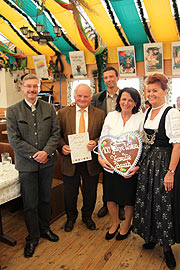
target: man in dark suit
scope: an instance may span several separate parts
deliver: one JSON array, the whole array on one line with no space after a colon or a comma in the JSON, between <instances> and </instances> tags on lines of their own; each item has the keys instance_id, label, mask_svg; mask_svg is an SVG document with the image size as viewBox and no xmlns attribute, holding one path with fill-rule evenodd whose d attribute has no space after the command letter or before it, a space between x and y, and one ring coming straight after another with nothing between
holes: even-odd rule
<instances>
[{"instance_id":1,"label":"man in dark suit","mask_svg":"<svg viewBox=\"0 0 180 270\"><path fill-rule=\"evenodd\" d=\"M19 176L21 187L21 194L23 199L24 213L28 234L24 251L24 256L28 258L33 256L36 247L40 237L48 239L50 241L57 242L60 238L49 229L50 222L51 210L50 203L51 187L53 175L53 166L56 161L56 149L59 141L60 135L58 120L53 105L41 100L37 99L40 87L40 83L36 75L30 74L23 78L22 84L21 88L24 94L25 99L12 106L7 109L7 128L9 141L15 152L15 167L19 172Z\"/></svg>"},{"instance_id":2,"label":"man in dark suit","mask_svg":"<svg viewBox=\"0 0 180 270\"><path fill-rule=\"evenodd\" d=\"M78 214L77 207L77 202L80 185L81 187L83 197L82 220L90 230L95 230L96 226L92 218L92 214L96 203L97 187L100 170L101 172L101 167L98 162L97 155L92 152L92 160L82 162L74 164L72 164L70 154L71 150L69 146L68 135L75 134L81 132L89 132L89 141L87 145L88 150L92 151L97 144L101 131L105 116L104 112L90 105L92 97L91 90L89 86L85 84L80 84L76 87L74 96L75 98L76 106L63 108L59 110L58 115L61 133L60 143L58 149L61 154L61 162L64 185L65 207L67 217L67 221L64 228L65 232L70 232L73 228ZM84 131L79 130L80 126L81 110L83 110L84 120ZM81 176L82 178L82 187L81 184Z\"/></svg>"},{"instance_id":3,"label":"man in dark suit","mask_svg":"<svg viewBox=\"0 0 180 270\"><path fill-rule=\"evenodd\" d=\"M115 110L116 104L116 100L119 93L119 89L117 85L117 83L119 79L119 75L117 70L113 67L106 67L103 72L103 76L104 82L107 87L107 90L105 91L100 92L94 95L93 95L91 103L94 106L102 110L107 114L110 112ZM98 212L98 217L103 217L108 213L107 204L103 199L103 206ZM119 213L119 217L122 221L124 218L124 208L120 206Z\"/></svg>"}]
</instances>

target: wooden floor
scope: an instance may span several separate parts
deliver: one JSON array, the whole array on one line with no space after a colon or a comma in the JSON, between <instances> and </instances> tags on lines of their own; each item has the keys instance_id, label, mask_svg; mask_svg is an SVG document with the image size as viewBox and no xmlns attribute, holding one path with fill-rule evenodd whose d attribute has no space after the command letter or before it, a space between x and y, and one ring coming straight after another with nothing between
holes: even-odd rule
<instances>
[{"instance_id":1,"label":"wooden floor","mask_svg":"<svg viewBox=\"0 0 180 270\"><path fill-rule=\"evenodd\" d=\"M24 239L27 233L24 223L23 212L20 210L12 214L5 208L3 211L3 224L4 232L17 240L17 244L14 248L3 243L0 243L0 270L29 270L27 269L36 270L121 270L166 270L167 268L164 262L161 249L159 245L152 251L142 249L143 240L132 232L127 239L122 241L117 241L113 239L109 241L105 240L104 236L111 224L109 215L103 218L97 218L97 212L101 204L102 187L99 183L98 191L98 195L96 207L93 218L96 223L97 229L96 231L89 231L81 221L81 213L79 210L79 216L72 232L68 233L63 231L63 227L66 219L65 215L56 221L51 225L51 229L60 236L59 242L55 243L50 242L44 239L41 239L33 257L28 259L23 256L24 245L25 243ZM180 249L178 245L174 245L173 249L177 264L176 270L180 270ZM82 199L80 195L78 206L80 210L82 203Z\"/></svg>"}]
</instances>

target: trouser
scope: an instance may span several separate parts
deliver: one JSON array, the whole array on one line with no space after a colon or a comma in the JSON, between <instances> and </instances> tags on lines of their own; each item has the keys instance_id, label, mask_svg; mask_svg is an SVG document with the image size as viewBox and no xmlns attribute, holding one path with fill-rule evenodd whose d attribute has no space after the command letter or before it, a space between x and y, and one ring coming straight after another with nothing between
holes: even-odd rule
<instances>
[{"instance_id":1,"label":"trouser","mask_svg":"<svg viewBox=\"0 0 180 270\"><path fill-rule=\"evenodd\" d=\"M40 169L37 171L28 172L24 172L20 171L19 175L21 187L21 193L23 200L24 213L25 221L29 235L25 238L27 242L36 242L40 239L40 234L48 231L50 222L51 211L50 200L51 193L51 189L53 174L53 166L51 166L46 168Z\"/></svg>"},{"instance_id":2,"label":"trouser","mask_svg":"<svg viewBox=\"0 0 180 270\"><path fill-rule=\"evenodd\" d=\"M83 163L76 164L75 174L72 176L67 176L63 175L64 187L64 188L65 210L67 215L67 219L73 220L75 222L76 219L78 215L77 206L77 202L79 191L79 187L81 186L82 193L83 199L83 206L81 210L82 212L82 219L85 220L89 218L91 218L92 213L93 213L96 201L97 193L97 187L99 176L100 175L90 176L87 169L87 163L85 162L81 162ZM82 179L82 187L81 184L81 177Z\"/></svg>"}]
</instances>

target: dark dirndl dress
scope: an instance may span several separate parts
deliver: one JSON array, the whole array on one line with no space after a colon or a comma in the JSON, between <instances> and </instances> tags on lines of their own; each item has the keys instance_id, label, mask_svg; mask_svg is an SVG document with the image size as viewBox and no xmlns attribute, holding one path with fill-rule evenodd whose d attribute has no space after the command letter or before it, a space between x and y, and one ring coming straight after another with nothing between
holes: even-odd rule
<instances>
[{"instance_id":1,"label":"dark dirndl dress","mask_svg":"<svg viewBox=\"0 0 180 270\"><path fill-rule=\"evenodd\" d=\"M172 107L167 107L164 112L160 121L157 133L154 131L145 129L147 136L151 140L154 135L155 140L153 144L144 143L141 166L139 173L137 186L136 199L134 210L133 231L138 234L144 239L146 243L152 242L159 243L164 246L171 245L175 243L180 243L180 170L180 163L178 164L174 178L174 188L170 191L165 191L163 181L169 167L172 149L172 145L169 143L169 139L166 135L165 128L165 118L167 113ZM146 121L148 113L147 114L145 120Z\"/></svg>"}]
</instances>

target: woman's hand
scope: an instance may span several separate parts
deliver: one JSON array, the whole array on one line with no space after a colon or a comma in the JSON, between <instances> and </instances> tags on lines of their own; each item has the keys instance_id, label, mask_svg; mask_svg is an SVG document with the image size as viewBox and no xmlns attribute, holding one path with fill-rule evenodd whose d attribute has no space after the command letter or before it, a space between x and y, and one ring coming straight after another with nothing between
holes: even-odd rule
<instances>
[{"instance_id":1,"label":"woman's hand","mask_svg":"<svg viewBox=\"0 0 180 270\"><path fill-rule=\"evenodd\" d=\"M132 177L139 169L141 167L137 166L129 170L129 174L123 177L127 179Z\"/></svg>"},{"instance_id":2,"label":"woman's hand","mask_svg":"<svg viewBox=\"0 0 180 270\"><path fill-rule=\"evenodd\" d=\"M99 154L98 159L98 160L101 166L105 169L113 171L113 170L110 166L112 165L105 159L103 159Z\"/></svg>"},{"instance_id":3,"label":"woman's hand","mask_svg":"<svg viewBox=\"0 0 180 270\"><path fill-rule=\"evenodd\" d=\"M174 174L169 171L168 171L165 176L164 179L164 183L165 191L171 191L169 190L173 189L174 183Z\"/></svg>"}]
</instances>

